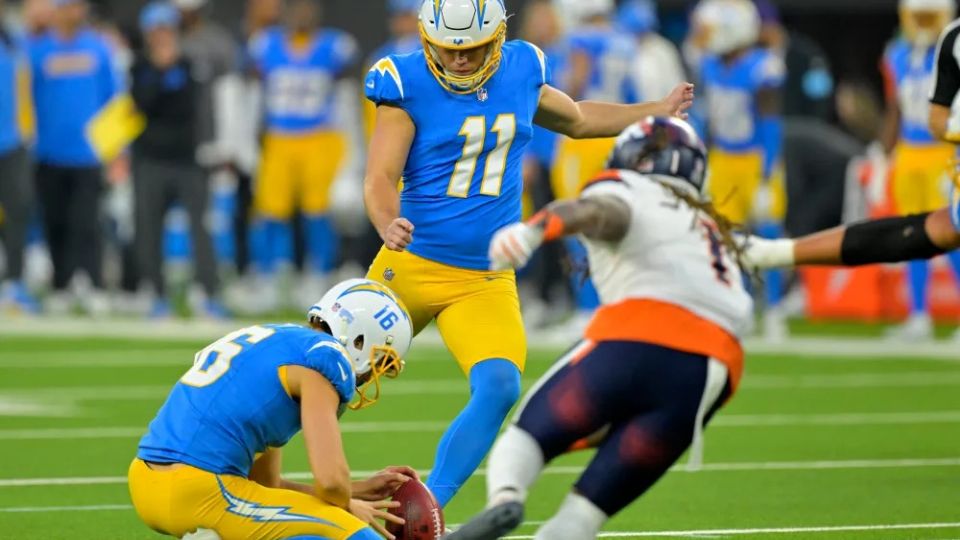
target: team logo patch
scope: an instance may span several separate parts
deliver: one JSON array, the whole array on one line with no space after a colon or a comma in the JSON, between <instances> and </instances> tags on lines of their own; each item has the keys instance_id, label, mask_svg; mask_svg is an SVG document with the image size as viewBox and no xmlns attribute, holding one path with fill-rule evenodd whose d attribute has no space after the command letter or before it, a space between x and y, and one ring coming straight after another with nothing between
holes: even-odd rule
<instances>
[{"instance_id":1,"label":"team logo patch","mask_svg":"<svg viewBox=\"0 0 960 540\"><path fill-rule=\"evenodd\" d=\"M486 102L489 98L488 91L484 88L479 88L477 91L477 97L478 101L482 102Z\"/></svg>"},{"instance_id":2,"label":"team logo patch","mask_svg":"<svg viewBox=\"0 0 960 540\"><path fill-rule=\"evenodd\" d=\"M392 281L396 276L395 273L393 269L388 267L384 270L383 275L384 280L390 282L388 281Z\"/></svg>"}]
</instances>

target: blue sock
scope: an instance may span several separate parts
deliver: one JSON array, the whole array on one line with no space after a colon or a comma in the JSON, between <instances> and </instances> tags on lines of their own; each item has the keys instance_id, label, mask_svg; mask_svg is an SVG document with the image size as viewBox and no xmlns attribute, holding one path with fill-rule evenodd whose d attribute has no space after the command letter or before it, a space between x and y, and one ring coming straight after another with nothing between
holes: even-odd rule
<instances>
[{"instance_id":1,"label":"blue sock","mask_svg":"<svg viewBox=\"0 0 960 540\"><path fill-rule=\"evenodd\" d=\"M957 282L960 286L960 250L956 250L947 254L948 260L953 270Z\"/></svg>"},{"instance_id":2,"label":"blue sock","mask_svg":"<svg viewBox=\"0 0 960 540\"><path fill-rule=\"evenodd\" d=\"M305 217L306 235L306 240L310 263L315 271L325 275L336 267L338 255L338 245L339 239L331 221L327 215L313 215Z\"/></svg>"},{"instance_id":3,"label":"blue sock","mask_svg":"<svg viewBox=\"0 0 960 540\"><path fill-rule=\"evenodd\" d=\"M765 296L768 308L774 308L779 305L784 295L785 277L783 270L769 270L764 273L764 280ZM778 239L784 237L784 231L781 224L774 222L762 222L757 224L756 232L760 237L768 239Z\"/></svg>"},{"instance_id":4,"label":"blue sock","mask_svg":"<svg viewBox=\"0 0 960 540\"><path fill-rule=\"evenodd\" d=\"M600 303L598 292L588 274L588 261L586 247L576 238L568 237L565 241L565 246L574 268L570 275L572 289L577 311L594 311L599 307Z\"/></svg>"},{"instance_id":5,"label":"blue sock","mask_svg":"<svg viewBox=\"0 0 960 540\"><path fill-rule=\"evenodd\" d=\"M279 262L292 260L293 248L292 230L289 223L268 219L262 219L256 223L251 234L251 241L254 259L256 263L258 272L269 276L275 273Z\"/></svg>"},{"instance_id":6,"label":"blue sock","mask_svg":"<svg viewBox=\"0 0 960 540\"><path fill-rule=\"evenodd\" d=\"M442 507L447 504L478 467L491 448L508 413L520 396L521 386L520 370L512 363L504 359L490 359L482 362L473 367L470 374L471 398L464 409L453 422L441 439L437 449L434 467L427 481L427 485Z\"/></svg>"},{"instance_id":7,"label":"blue sock","mask_svg":"<svg viewBox=\"0 0 960 540\"><path fill-rule=\"evenodd\" d=\"M923 259L918 261L912 261L908 263L908 275L911 292L911 309L913 315L926 314L928 310L927 295L930 277L929 263Z\"/></svg>"}]
</instances>

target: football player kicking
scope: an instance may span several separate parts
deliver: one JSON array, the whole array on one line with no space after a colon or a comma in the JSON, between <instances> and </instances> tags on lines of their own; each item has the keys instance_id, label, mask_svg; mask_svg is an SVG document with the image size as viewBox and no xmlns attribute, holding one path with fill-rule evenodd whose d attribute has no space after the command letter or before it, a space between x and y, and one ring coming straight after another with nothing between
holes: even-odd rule
<instances>
[{"instance_id":1,"label":"football player kicking","mask_svg":"<svg viewBox=\"0 0 960 540\"><path fill-rule=\"evenodd\" d=\"M308 539L361 540L394 539L377 520L404 522L385 511L396 504L383 501L417 473L407 467L391 467L362 482L351 482L337 421L346 408L359 409L374 403L380 395L380 376L395 377L401 371L412 333L410 319L405 307L387 287L365 280L352 280L337 285L308 311L309 328L296 325L260 325L232 332L196 354L194 365L177 383L140 442L138 452L129 469L129 488L135 510L143 522L158 532L179 537L201 530L192 537L232 539ZM297 484L280 478L281 448L302 428L314 483Z\"/></svg>"},{"instance_id":2,"label":"football player kicking","mask_svg":"<svg viewBox=\"0 0 960 540\"><path fill-rule=\"evenodd\" d=\"M572 449L598 445L598 451L555 516L544 524L534 537L540 540L583 540L595 538L607 520L649 489L693 443L693 461L699 462L703 429L714 413L735 392L742 372L743 354L739 336L751 316L752 302L743 285L729 224L702 197L706 164L705 148L691 127L679 118L647 118L627 129L618 139L607 172L590 182L575 201L554 203L529 221L502 228L491 241L490 258L497 267L521 267L541 244L575 234L584 236L593 276L603 304L586 331L584 339L554 365L527 396L512 425L494 445L488 467L488 510L445 538L452 540L483 540L499 538L521 524L526 493L548 462Z\"/></svg>"}]
</instances>

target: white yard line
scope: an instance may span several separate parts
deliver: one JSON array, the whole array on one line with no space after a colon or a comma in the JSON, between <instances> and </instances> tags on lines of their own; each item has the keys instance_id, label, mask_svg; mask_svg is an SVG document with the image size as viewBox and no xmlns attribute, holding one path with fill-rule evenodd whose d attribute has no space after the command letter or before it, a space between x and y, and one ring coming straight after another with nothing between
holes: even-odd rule
<instances>
[{"instance_id":1,"label":"white yard line","mask_svg":"<svg viewBox=\"0 0 960 540\"><path fill-rule=\"evenodd\" d=\"M679 473L712 472L796 471L829 470L894 469L907 468L949 468L960 467L960 457L934 458L876 459L809 461L739 462L715 463L705 463L699 471L690 471L682 463L675 466L671 471ZM126 484L127 480L126 476L94 476L88 477L9 478L0 480L0 487L29 487ZM556 466L545 469L544 475L559 476L579 475L585 468L581 466ZM294 472L283 476L293 480L301 480L313 478L310 472ZM355 478L363 478L373 475L376 471L356 470L351 472ZM475 472L474 476L485 476L488 472L483 467ZM427 469L417 471L424 476L431 472Z\"/></svg>"},{"instance_id":2,"label":"white yard line","mask_svg":"<svg viewBox=\"0 0 960 540\"><path fill-rule=\"evenodd\" d=\"M742 388L752 391L803 390L821 391L866 388L943 387L960 387L960 371L906 372L892 372L884 373L871 372L846 374L772 375L746 376ZM48 403L50 407L76 401L132 401L160 399L166 396L171 389L170 385L114 385L110 386L85 386L0 388L0 417L5 411L4 403ZM463 395L469 388L466 379L391 380L383 391L391 397L434 395Z\"/></svg>"},{"instance_id":3,"label":"white yard line","mask_svg":"<svg viewBox=\"0 0 960 540\"><path fill-rule=\"evenodd\" d=\"M960 528L960 522L935 522L933 523L882 524L799 527L767 528L719 529L678 530L670 531L625 532L601 532L597 538L645 538L668 537L738 536L818 533L862 532L898 530L947 529ZM505 539L518 540L534 539L534 535L516 535L504 537Z\"/></svg>"},{"instance_id":4,"label":"white yard line","mask_svg":"<svg viewBox=\"0 0 960 540\"><path fill-rule=\"evenodd\" d=\"M0 336L35 337L47 340L62 338L109 338L139 340L161 340L193 343L217 338L243 324L234 322L216 323L205 321L173 321L164 323L125 320L95 321L45 318L41 319L18 319L4 320L0 327ZM882 358L922 357L959 362L960 356L955 345L946 342L925 344L895 343L876 338L841 338L798 337L787 340L782 343L768 343L762 340L745 340L748 353L773 355L877 359ZM558 339L549 334L533 331L527 335L532 348L557 350L572 345L574 339ZM443 342L434 327L430 327L416 338L415 345L442 346Z\"/></svg>"},{"instance_id":5,"label":"white yard line","mask_svg":"<svg viewBox=\"0 0 960 540\"><path fill-rule=\"evenodd\" d=\"M788 414L776 414L762 415L738 414L720 415L710 424L714 428L822 426L864 425L941 424L960 424L960 410L948 411L869 413ZM26 428L0 429L0 440L62 440L138 438L143 435L146 426L118 426L114 427L51 428ZM408 422L343 422L340 429L345 433L377 434L382 433L438 433L446 430L450 423L442 421L412 421Z\"/></svg>"}]
</instances>

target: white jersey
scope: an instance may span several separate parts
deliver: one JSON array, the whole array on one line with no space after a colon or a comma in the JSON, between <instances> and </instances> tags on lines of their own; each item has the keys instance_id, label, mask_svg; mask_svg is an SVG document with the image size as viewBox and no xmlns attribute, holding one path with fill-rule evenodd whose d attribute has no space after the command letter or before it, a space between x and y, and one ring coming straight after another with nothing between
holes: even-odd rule
<instances>
[{"instance_id":1,"label":"white jersey","mask_svg":"<svg viewBox=\"0 0 960 540\"><path fill-rule=\"evenodd\" d=\"M707 215L696 211L680 200L658 180L632 171L617 171L618 179L602 180L586 187L581 197L613 196L625 202L631 210L631 222L625 238L616 243L583 239L588 251L592 277L604 306L628 300L652 300L680 307L703 319L712 322L736 336L740 336L747 327L752 313L752 299L745 289L740 268L721 242L715 223Z\"/></svg>"}]
</instances>

